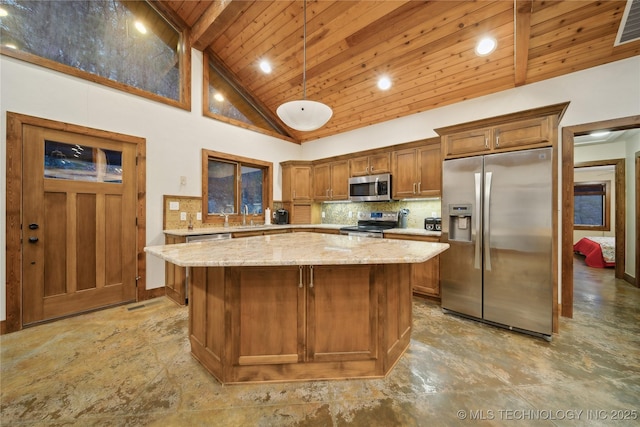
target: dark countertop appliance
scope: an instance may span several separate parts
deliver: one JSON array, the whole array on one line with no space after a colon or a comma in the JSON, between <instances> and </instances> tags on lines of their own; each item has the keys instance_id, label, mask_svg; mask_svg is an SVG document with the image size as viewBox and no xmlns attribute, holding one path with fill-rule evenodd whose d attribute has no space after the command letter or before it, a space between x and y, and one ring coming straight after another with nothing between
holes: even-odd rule
<instances>
[{"instance_id":1,"label":"dark countertop appliance","mask_svg":"<svg viewBox=\"0 0 640 427\"><path fill-rule=\"evenodd\" d=\"M363 213L358 213L358 222L356 226L350 226L340 228L340 234L365 237L383 238L383 231L398 227L399 213L390 211L375 211L377 212Z\"/></svg>"},{"instance_id":2,"label":"dark countertop appliance","mask_svg":"<svg viewBox=\"0 0 640 427\"><path fill-rule=\"evenodd\" d=\"M439 217L426 217L424 221L424 229L430 231L441 231L442 229L441 222L441 218Z\"/></svg>"},{"instance_id":3,"label":"dark countertop appliance","mask_svg":"<svg viewBox=\"0 0 640 427\"><path fill-rule=\"evenodd\" d=\"M287 210L283 209L279 209L275 211L274 225L275 224L279 224L277 225L284 224L288 224L289 222L289 213Z\"/></svg>"}]
</instances>

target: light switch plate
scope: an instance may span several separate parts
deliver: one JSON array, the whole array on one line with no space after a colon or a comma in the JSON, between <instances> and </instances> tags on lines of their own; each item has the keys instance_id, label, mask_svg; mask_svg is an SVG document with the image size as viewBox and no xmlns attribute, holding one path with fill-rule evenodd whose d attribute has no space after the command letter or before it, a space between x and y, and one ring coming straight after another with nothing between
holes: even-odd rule
<instances>
[{"instance_id":1,"label":"light switch plate","mask_svg":"<svg viewBox=\"0 0 640 427\"><path fill-rule=\"evenodd\" d=\"M180 220L182 221L186 221L187 219L187 213L185 212L180 212Z\"/></svg>"},{"instance_id":2,"label":"light switch plate","mask_svg":"<svg viewBox=\"0 0 640 427\"><path fill-rule=\"evenodd\" d=\"M178 210L179 210L179 202L175 201L169 203L169 209L173 211Z\"/></svg>"}]
</instances>

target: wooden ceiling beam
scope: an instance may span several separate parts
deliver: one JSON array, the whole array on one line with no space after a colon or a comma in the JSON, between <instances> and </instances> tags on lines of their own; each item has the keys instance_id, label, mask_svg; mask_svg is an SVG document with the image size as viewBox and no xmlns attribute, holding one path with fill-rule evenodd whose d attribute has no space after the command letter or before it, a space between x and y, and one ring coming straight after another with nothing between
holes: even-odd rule
<instances>
[{"instance_id":1,"label":"wooden ceiling beam","mask_svg":"<svg viewBox=\"0 0 640 427\"><path fill-rule=\"evenodd\" d=\"M191 46L199 50L204 51L219 34L222 31L241 14L245 6L245 2L236 2L229 0L216 0L208 7L192 27L190 37Z\"/></svg>"},{"instance_id":2,"label":"wooden ceiling beam","mask_svg":"<svg viewBox=\"0 0 640 427\"><path fill-rule=\"evenodd\" d=\"M531 29L532 0L517 0L515 5L516 9L515 14L514 30L515 34L515 56L514 60L515 68L515 86L520 86L525 84L527 75L529 46Z\"/></svg>"}]
</instances>

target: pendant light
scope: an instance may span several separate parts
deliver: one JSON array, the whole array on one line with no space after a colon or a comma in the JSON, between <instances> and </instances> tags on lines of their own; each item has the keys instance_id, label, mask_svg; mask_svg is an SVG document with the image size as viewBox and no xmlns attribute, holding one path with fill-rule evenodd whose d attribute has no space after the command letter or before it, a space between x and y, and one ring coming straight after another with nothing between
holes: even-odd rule
<instances>
[{"instance_id":1,"label":"pendant light","mask_svg":"<svg viewBox=\"0 0 640 427\"><path fill-rule=\"evenodd\" d=\"M278 107L276 112L280 119L290 128L300 131L312 131L318 129L326 124L331 117L333 113L331 108L323 103L306 99L306 0L304 1L303 46L303 99L286 102Z\"/></svg>"}]
</instances>

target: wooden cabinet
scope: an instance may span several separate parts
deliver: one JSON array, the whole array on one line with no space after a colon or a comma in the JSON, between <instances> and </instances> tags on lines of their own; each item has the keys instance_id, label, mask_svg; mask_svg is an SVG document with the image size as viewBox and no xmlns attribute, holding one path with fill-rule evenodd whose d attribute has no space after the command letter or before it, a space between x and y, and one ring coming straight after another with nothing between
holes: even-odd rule
<instances>
[{"instance_id":1,"label":"wooden cabinet","mask_svg":"<svg viewBox=\"0 0 640 427\"><path fill-rule=\"evenodd\" d=\"M425 197L440 195L441 189L441 177L442 165L440 143L432 143L420 147L398 150L393 153L392 162L392 182L393 199L399 199Z\"/></svg>"},{"instance_id":2,"label":"wooden cabinet","mask_svg":"<svg viewBox=\"0 0 640 427\"><path fill-rule=\"evenodd\" d=\"M559 121L558 113L564 111L566 104L559 105L542 108L490 119L453 126L436 130L442 137L443 154L445 158L455 158L533 148L553 146L555 137L555 130Z\"/></svg>"},{"instance_id":3,"label":"wooden cabinet","mask_svg":"<svg viewBox=\"0 0 640 427\"><path fill-rule=\"evenodd\" d=\"M395 364L408 346L412 327L410 276L410 266L406 264L237 267L193 267L194 281L190 291L189 333L192 353L211 373L224 383L320 379L383 377Z\"/></svg>"},{"instance_id":4,"label":"wooden cabinet","mask_svg":"<svg viewBox=\"0 0 640 427\"><path fill-rule=\"evenodd\" d=\"M304 162L290 161L281 163L282 173L282 202L309 201L312 199L312 166L310 162Z\"/></svg>"},{"instance_id":5,"label":"wooden cabinet","mask_svg":"<svg viewBox=\"0 0 640 427\"><path fill-rule=\"evenodd\" d=\"M315 164L313 168L313 199L316 201L339 200L348 200L348 174L349 168L347 160L330 162Z\"/></svg>"},{"instance_id":6,"label":"wooden cabinet","mask_svg":"<svg viewBox=\"0 0 640 427\"><path fill-rule=\"evenodd\" d=\"M386 152L384 153L374 154L366 156L357 157L349 160L349 165L350 177L375 174L390 173L391 171L391 152Z\"/></svg>"},{"instance_id":7,"label":"wooden cabinet","mask_svg":"<svg viewBox=\"0 0 640 427\"><path fill-rule=\"evenodd\" d=\"M416 294L433 298L440 298L440 272L439 255L422 263L416 264L412 264L411 269L411 283L413 292ZM385 238L389 238L401 240L411 240L433 242L439 242L439 237L409 235L389 234L385 234Z\"/></svg>"},{"instance_id":8,"label":"wooden cabinet","mask_svg":"<svg viewBox=\"0 0 640 427\"><path fill-rule=\"evenodd\" d=\"M166 296L175 302L180 305L185 305L187 296L186 293L186 283L187 279L186 268L178 266L169 262L165 262L165 292ZM183 236L165 235L165 244L172 244L185 243L187 238Z\"/></svg>"},{"instance_id":9,"label":"wooden cabinet","mask_svg":"<svg viewBox=\"0 0 640 427\"><path fill-rule=\"evenodd\" d=\"M311 224L314 220L314 207L311 201L307 201L305 202L289 202L283 203L283 208L289 212L289 224Z\"/></svg>"}]
</instances>

